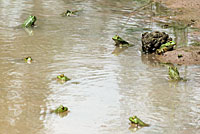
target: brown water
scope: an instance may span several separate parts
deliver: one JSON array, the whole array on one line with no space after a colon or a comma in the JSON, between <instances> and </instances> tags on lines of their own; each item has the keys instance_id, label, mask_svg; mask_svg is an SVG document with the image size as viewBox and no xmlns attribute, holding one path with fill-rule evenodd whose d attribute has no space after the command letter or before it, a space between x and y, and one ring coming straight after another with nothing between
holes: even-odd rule
<instances>
[{"instance_id":1,"label":"brown water","mask_svg":"<svg viewBox=\"0 0 200 134\"><path fill-rule=\"evenodd\" d=\"M168 82L168 72L167 68L151 61L146 57L141 55L141 34L147 31L156 30L164 31L168 33L180 44L189 44L193 39L190 33L190 29L181 27L175 28L162 29L160 24L153 21L154 17L159 16L169 16L167 10L158 4L153 4L150 8L141 11L136 15L131 17L127 24L125 25L129 15L133 10L146 4L145 0L141 1L137 0L119 0L115 1L111 0L43 0L20 0L16 1L0 0L0 97L0 134L78 134L82 133L87 134L125 134L134 133L129 129L128 118L131 116L136 115L151 126L144 128L134 132L140 134L200 134L200 66L178 66L181 76L188 79L188 81L176 83ZM114 43L111 38L117 33L126 40L136 45L125 50L118 55L112 53L115 48ZM24 30L16 27L21 24L31 14L37 16L36 28L33 29L32 34ZM70 111L68 115L62 118L55 114L51 114L48 112L61 104L68 107ZM67 9L74 10L82 10L77 17L62 17L59 15ZM54 78L62 73L63 73L73 80L63 84L58 83ZM30 55L34 60L33 64L25 64L22 59Z\"/></svg>"}]
</instances>

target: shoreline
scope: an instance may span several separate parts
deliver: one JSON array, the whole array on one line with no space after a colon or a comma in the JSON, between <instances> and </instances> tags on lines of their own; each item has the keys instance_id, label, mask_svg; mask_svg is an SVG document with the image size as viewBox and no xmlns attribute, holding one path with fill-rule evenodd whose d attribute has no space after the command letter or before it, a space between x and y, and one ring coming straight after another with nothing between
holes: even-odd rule
<instances>
[{"instance_id":1,"label":"shoreline","mask_svg":"<svg viewBox=\"0 0 200 134\"><path fill-rule=\"evenodd\" d=\"M171 9L179 13L175 16L175 20L180 21L182 21L186 23L191 24L191 27L200 28L200 16L199 18L200 10L200 0L155 0L153 1L158 2L164 4L166 7Z\"/></svg>"}]
</instances>

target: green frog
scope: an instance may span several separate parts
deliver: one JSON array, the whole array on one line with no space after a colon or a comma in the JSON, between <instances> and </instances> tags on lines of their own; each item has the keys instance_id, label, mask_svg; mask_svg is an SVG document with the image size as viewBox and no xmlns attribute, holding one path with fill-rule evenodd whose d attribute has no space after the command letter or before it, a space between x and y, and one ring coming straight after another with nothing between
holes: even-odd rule
<instances>
[{"instance_id":1,"label":"green frog","mask_svg":"<svg viewBox=\"0 0 200 134\"><path fill-rule=\"evenodd\" d=\"M137 127L146 127L150 125L148 124L147 124L140 120L137 116L132 116L134 117L130 117L129 120L131 123L131 125L133 125Z\"/></svg>"},{"instance_id":2,"label":"green frog","mask_svg":"<svg viewBox=\"0 0 200 134\"><path fill-rule=\"evenodd\" d=\"M73 11L67 10L67 11L61 14L61 16L64 16L62 17L67 16L72 16L77 14L75 13L79 11Z\"/></svg>"},{"instance_id":3,"label":"green frog","mask_svg":"<svg viewBox=\"0 0 200 134\"><path fill-rule=\"evenodd\" d=\"M59 106L59 107L54 110L52 110L51 109L50 114L54 113L59 115L61 117L67 116L69 112L68 107L66 107L62 105Z\"/></svg>"},{"instance_id":4,"label":"green frog","mask_svg":"<svg viewBox=\"0 0 200 134\"><path fill-rule=\"evenodd\" d=\"M24 59L26 63L31 64L33 59L29 56L25 58Z\"/></svg>"},{"instance_id":5,"label":"green frog","mask_svg":"<svg viewBox=\"0 0 200 134\"><path fill-rule=\"evenodd\" d=\"M63 107L65 106L61 105L56 109L51 112L54 113L58 114L61 113L68 111L68 107Z\"/></svg>"},{"instance_id":6,"label":"green frog","mask_svg":"<svg viewBox=\"0 0 200 134\"><path fill-rule=\"evenodd\" d=\"M36 20L36 16L30 16L26 19L28 20L25 20L24 24L22 24L23 29L24 28L33 27L37 19Z\"/></svg>"},{"instance_id":7,"label":"green frog","mask_svg":"<svg viewBox=\"0 0 200 134\"><path fill-rule=\"evenodd\" d=\"M115 42L115 46L122 48L123 47L130 47L134 45L128 43L128 42L124 40L120 37L117 35L116 35L112 38Z\"/></svg>"},{"instance_id":8,"label":"green frog","mask_svg":"<svg viewBox=\"0 0 200 134\"><path fill-rule=\"evenodd\" d=\"M166 43L161 45L159 49L156 50L157 55L158 54L162 54L166 52L167 51L173 50L173 49L176 44L174 41L170 41Z\"/></svg>"},{"instance_id":9,"label":"green frog","mask_svg":"<svg viewBox=\"0 0 200 134\"><path fill-rule=\"evenodd\" d=\"M169 66L168 69L169 67L169 73L168 71L169 77L172 81L173 80L182 80L182 79L179 74L179 72L177 68L173 66Z\"/></svg>"},{"instance_id":10,"label":"green frog","mask_svg":"<svg viewBox=\"0 0 200 134\"><path fill-rule=\"evenodd\" d=\"M57 79L58 79L64 82L71 80L63 74L62 74L58 76L57 75Z\"/></svg>"}]
</instances>

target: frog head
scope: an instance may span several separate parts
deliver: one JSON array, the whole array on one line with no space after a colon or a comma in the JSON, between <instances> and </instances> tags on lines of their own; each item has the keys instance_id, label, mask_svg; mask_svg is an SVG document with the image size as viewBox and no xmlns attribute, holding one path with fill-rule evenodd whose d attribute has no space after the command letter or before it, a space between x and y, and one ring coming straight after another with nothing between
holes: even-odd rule
<instances>
[{"instance_id":1,"label":"frog head","mask_svg":"<svg viewBox=\"0 0 200 134\"><path fill-rule=\"evenodd\" d=\"M62 106L64 105L60 105L55 111L55 113L62 113L69 110L67 109L69 108Z\"/></svg>"},{"instance_id":2,"label":"frog head","mask_svg":"<svg viewBox=\"0 0 200 134\"><path fill-rule=\"evenodd\" d=\"M170 41L171 46L172 45L176 45L176 42L174 41Z\"/></svg>"},{"instance_id":3,"label":"frog head","mask_svg":"<svg viewBox=\"0 0 200 134\"><path fill-rule=\"evenodd\" d=\"M130 117L129 120L131 123L138 124L139 122L137 116L132 116L134 117Z\"/></svg>"},{"instance_id":4,"label":"frog head","mask_svg":"<svg viewBox=\"0 0 200 134\"><path fill-rule=\"evenodd\" d=\"M68 10L65 12L65 16L70 16L74 13L72 11Z\"/></svg>"},{"instance_id":5,"label":"frog head","mask_svg":"<svg viewBox=\"0 0 200 134\"><path fill-rule=\"evenodd\" d=\"M64 16L62 17L66 16L70 16L75 15L75 13L78 11L72 11L68 10L60 15Z\"/></svg>"},{"instance_id":6,"label":"frog head","mask_svg":"<svg viewBox=\"0 0 200 134\"><path fill-rule=\"evenodd\" d=\"M61 74L60 77L63 78L65 77L64 74Z\"/></svg>"},{"instance_id":7,"label":"frog head","mask_svg":"<svg viewBox=\"0 0 200 134\"><path fill-rule=\"evenodd\" d=\"M70 80L70 79L63 74L60 75L56 77L58 78L58 79L64 82Z\"/></svg>"},{"instance_id":8,"label":"frog head","mask_svg":"<svg viewBox=\"0 0 200 134\"><path fill-rule=\"evenodd\" d=\"M23 59L29 64L31 64L32 60L33 59L29 56Z\"/></svg>"},{"instance_id":9,"label":"frog head","mask_svg":"<svg viewBox=\"0 0 200 134\"><path fill-rule=\"evenodd\" d=\"M131 124L135 124L138 128L138 126L143 127L148 126L150 125L145 123L136 116L132 116L134 117L130 117L129 120L131 123Z\"/></svg>"},{"instance_id":10,"label":"frog head","mask_svg":"<svg viewBox=\"0 0 200 134\"><path fill-rule=\"evenodd\" d=\"M115 35L112 39L115 41L124 41L122 38L117 35Z\"/></svg>"},{"instance_id":11,"label":"frog head","mask_svg":"<svg viewBox=\"0 0 200 134\"><path fill-rule=\"evenodd\" d=\"M31 16L28 18L30 18L32 26L33 26L37 19L36 20L36 16Z\"/></svg>"}]
</instances>

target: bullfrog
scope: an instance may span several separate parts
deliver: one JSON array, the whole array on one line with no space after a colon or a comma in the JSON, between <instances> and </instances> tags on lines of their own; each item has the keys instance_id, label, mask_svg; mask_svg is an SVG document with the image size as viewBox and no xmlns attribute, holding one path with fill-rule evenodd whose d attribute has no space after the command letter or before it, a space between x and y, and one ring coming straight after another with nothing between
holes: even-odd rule
<instances>
[{"instance_id":1,"label":"bullfrog","mask_svg":"<svg viewBox=\"0 0 200 134\"><path fill-rule=\"evenodd\" d=\"M70 79L63 74L62 74L58 76L57 75L57 79L62 81L63 82L69 81Z\"/></svg>"},{"instance_id":2,"label":"bullfrog","mask_svg":"<svg viewBox=\"0 0 200 134\"><path fill-rule=\"evenodd\" d=\"M159 49L156 50L157 55L158 54L162 54L166 52L167 51L173 50L173 49L176 44L174 41L170 41L166 43L161 45Z\"/></svg>"},{"instance_id":3,"label":"bullfrog","mask_svg":"<svg viewBox=\"0 0 200 134\"><path fill-rule=\"evenodd\" d=\"M36 16L30 16L26 19L28 20L25 20L24 24L22 24L23 29L24 28L33 27L37 19L36 20Z\"/></svg>"},{"instance_id":4,"label":"bullfrog","mask_svg":"<svg viewBox=\"0 0 200 134\"><path fill-rule=\"evenodd\" d=\"M134 117L130 117L129 120L130 121L132 126L137 127L146 127L150 125L148 124L147 124L140 120L137 116L132 116Z\"/></svg>"},{"instance_id":5,"label":"bullfrog","mask_svg":"<svg viewBox=\"0 0 200 134\"><path fill-rule=\"evenodd\" d=\"M179 72L177 68L173 66L169 66L168 69L169 67L169 73L168 71L169 77L171 80L178 80L176 81L181 80L184 79L180 77Z\"/></svg>"},{"instance_id":6,"label":"bullfrog","mask_svg":"<svg viewBox=\"0 0 200 134\"><path fill-rule=\"evenodd\" d=\"M61 16L64 16L62 17L67 16L72 16L77 14L75 13L79 11L73 11L67 10L67 11L61 14Z\"/></svg>"},{"instance_id":7,"label":"bullfrog","mask_svg":"<svg viewBox=\"0 0 200 134\"><path fill-rule=\"evenodd\" d=\"M128 42L124 40L120 37L117 35L116 35L112 38L115 42L115 46L122 48L123 47L130 47L134 45L128 43Z\"/></svg>"},{"instance_id":8,"label":"bullfrog","mask_svg":"<svg viewBox=\"0 0 200 134\"><path fill-rule=\"evenodd\" d=\"M26 63L31 64L33 59L29 56L25 58L24 59Z\"/></svg>"}]
</instances>

